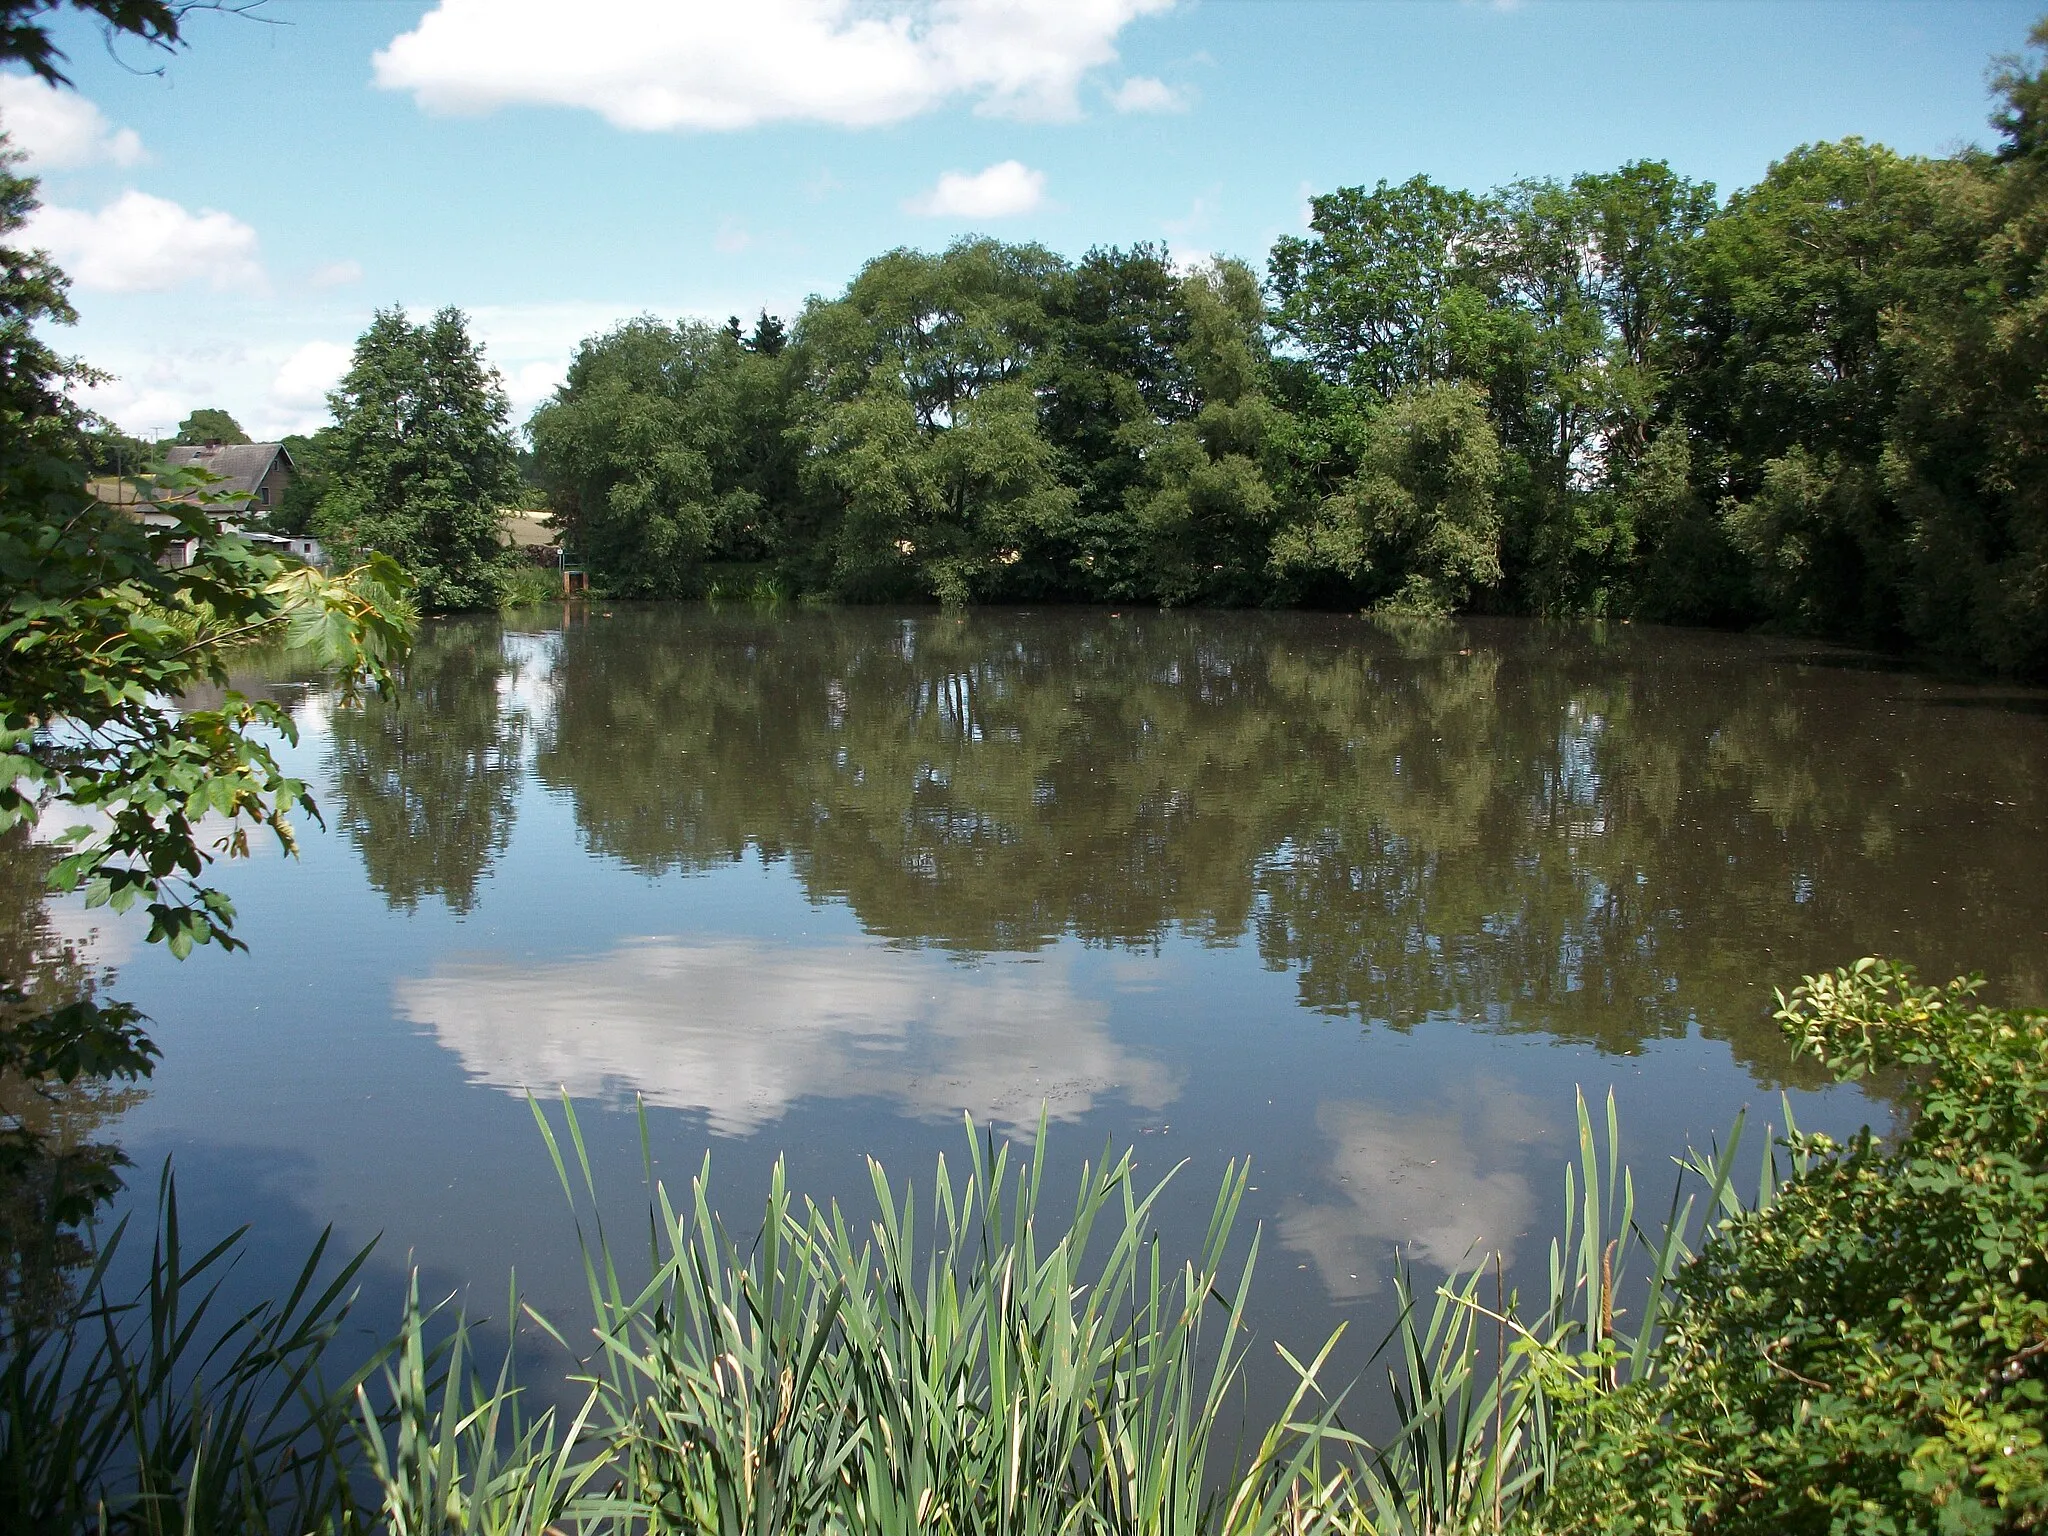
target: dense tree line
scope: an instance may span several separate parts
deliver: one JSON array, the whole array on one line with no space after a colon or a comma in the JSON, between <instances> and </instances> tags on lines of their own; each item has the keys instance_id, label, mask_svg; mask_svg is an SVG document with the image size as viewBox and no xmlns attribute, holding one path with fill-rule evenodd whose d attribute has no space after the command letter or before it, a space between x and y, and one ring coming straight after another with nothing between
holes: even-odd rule
<instances>
[{"instance_id":1,"label":"dense tree line","mask_svg":"<svg viewBox=\"0 0 2048 1536\"><path fill-rule=\"evenodd\" d=\"M1227 259L1187 273L1159 246L1096 250L1073 262L1039 246L969 238L936 255L898 249L868 263L839 298L813 300L789 328L633 320L583 343L564 386L531 420L535 468L574 552L619 594L692 595L732 576L837 598L1317 605L1585 614L1785 629L1918 650L2021 674L2048 674L2048 405L2035 390L2048 356L2041 255L2048 240L2048 149L2038 60L2013 60L1997 73L1999 147L1925 160L1854 139L1799 148L1728 199L1656 162L1471 195L1421 178L1314 197L1309 232L1278 241L1262 274Z\"/></svg>"}]
</instances>

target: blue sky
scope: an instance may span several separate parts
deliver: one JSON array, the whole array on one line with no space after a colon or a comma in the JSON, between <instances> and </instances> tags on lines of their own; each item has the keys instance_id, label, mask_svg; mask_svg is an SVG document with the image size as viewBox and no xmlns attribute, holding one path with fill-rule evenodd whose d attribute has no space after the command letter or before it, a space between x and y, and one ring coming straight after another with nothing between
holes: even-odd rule
<instances>
[{"instance_id":1,"label":"blue sky","mask_svg":"<svg viewBox=\"0 0 2048 1536\"><path fill-rule=\"evenodd\" d=\"M33 154L48 206L32 232L73 271L81 324L60 342L119 378L92 399L131 432L161 433L195 405L224 405L259 435L310 429L373 306L465 308L523 415L558 381L577 340L624 316L792 312L807 294L837 292L865 258L899 244L934 248L968 230L1041 241L1073 255L1095 245L1160 239L1188 259L1215 252L1261 260L1275 235L1302 228L1308 192L1421 173L1471 189L1655 157L1731 191L1795 144L1856 134L1921 154L1988 140L1985 71L1991 56L2020 47L2040 0L759 0L268 0L253 18L195 14L186 51L166 59L64 24L78 92L55 100L22 79L0 80L0 122Z\"/></svg>"}]
</instances>

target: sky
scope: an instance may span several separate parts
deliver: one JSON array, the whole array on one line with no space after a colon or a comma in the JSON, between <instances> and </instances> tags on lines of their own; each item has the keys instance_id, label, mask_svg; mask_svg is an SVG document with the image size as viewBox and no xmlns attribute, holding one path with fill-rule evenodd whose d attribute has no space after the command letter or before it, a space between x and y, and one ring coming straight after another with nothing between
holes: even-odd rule
<instances>
[{"instance_id":1,"label":"sky","mask_svg":"<svg viewBox=\"0 0 2048 1536\"><path fill-rule=\"evenodd\" d=\"M901 246L936 249L969 232L1040 242L1074 257L1094 246L1162 241L1183 261L1223 253L1261 263L1276 236L1305 229L1311 193L1422 174L1471 190L1654 158L1732 192L1797 144L1857 135L1922 155L1989 141L1987 64L2022 45L2045 0L561 0L265 0L248 14L191 14L179 53L106 40L74 17L57 25L75 91L0 74L0 124L27 155L45 199L27 234L70 272L80 323L52 340L114 377L87 400L130 433L166 436L196 406L225 407L261 440L326 422L326 398L375 307L462 308L505 381L517 424L558 385L578 342L632 316L794 315L809 295L836 295L868 257Z\"/></svg>"}]
</instances>

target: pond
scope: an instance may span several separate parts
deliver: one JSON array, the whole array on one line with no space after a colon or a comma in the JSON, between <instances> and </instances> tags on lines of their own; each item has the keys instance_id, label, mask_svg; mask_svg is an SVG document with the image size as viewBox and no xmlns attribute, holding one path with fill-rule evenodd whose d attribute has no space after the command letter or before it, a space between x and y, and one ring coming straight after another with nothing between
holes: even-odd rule
<instances>
[{"instance_id":1,"label":"pond","mask_svg":"<svg viewBox=\"0 0 2048 1536\"><path fill-rule=\"evenodd\" d=\"M580 1327L576 1233L527 1099L572 1098L614 1215L643 1211L641 1108L657 1177L683 1186L708 1152L716 1203L744 1229L780 1156L795 1189L868 1209L866 1155L917 1179L963 1144L962 1116L1025 1143L1044 1132L1060 1180L1108 1145L1132 1145L1150 1175L1185 1161L1164 1217L1167 1252L1193 1251L1227 1160L1252 1160L1243 1226L1260 1234L1254 1322L1262 1337L1311 1348L1340 1321L1355 1369L1387 1329L1397 1256L1428 1280L1488 1250L1538 1291L1575 1141L1575 1094L1614 1098L1646 1203L1662 1206L1678 1154L1722 1136L1737 1113L1842 1134L1891 1122L1889 1104L1792 1064L1770 1020L1772 988L1877 951L1939 977L1979 970L1996 1001L2048 1001L2048 693L1934 679L1840 650L1709 633L1494 620L1395 630L1341 615L765 609L619 605L429 625L397 702L356 709L289 677L251 680L293 704L302 738L287 754L324 809L296 862L268 855L223 870L250 952L172 962L129 925L61 903L48 916L154 1020L166 1059L146 1094L108 1108L142 1194L172 1158L189 1222L256 1225L241 1284L278 1283L325 1224L349 1247L380 1239L360 1322L384 1327L406 1264L500 1317L509 1272L543 1313Z\"/></svg>"}]
</instances>

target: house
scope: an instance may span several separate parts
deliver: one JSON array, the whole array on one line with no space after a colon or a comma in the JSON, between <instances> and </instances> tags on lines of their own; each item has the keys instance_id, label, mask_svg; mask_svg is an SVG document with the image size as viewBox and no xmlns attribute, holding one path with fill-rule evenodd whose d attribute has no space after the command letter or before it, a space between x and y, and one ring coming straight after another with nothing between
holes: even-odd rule
<instances>
[{"instance_id":1,"label":"house","mask_svg":"<svg viewBox=\"0 0 2048 1536\"><path fill-rule=\"evenodd\" d=\"M201 446L175 446L166 454L166 468L196 467L220 478L207 491L206 511L224 531L235 533L257 547L319 567L327 563L319 540L305 535L284 535L246 526L243 520L258 521L281 504L284 492L297 473L289 454L281 443L227 445L213 441ZM133 479L93 479L87 489L99 502L123 511L147 527L172 528L179 519L165 507L191 498L185 492L156 496L148 486ZM196 551L192 539L176 539L159 558L160 563L177 569L190 564Z\"/></svg>"},{"instance_id":2,"label":"house","mask_svg":"<svg viewBox=\"0 0 2048 1536\"><path fill-rule=\"evenodd\" d=\"M215 496L228 498L212 503L217 514L263 516L281 505L284 491L296 474L296 468L282 443L224 444L214 441L199 446L175 445L165 455L166 468L196 467L220 478L223 483L210 487Z\"/></svg>"}]
</instances>

